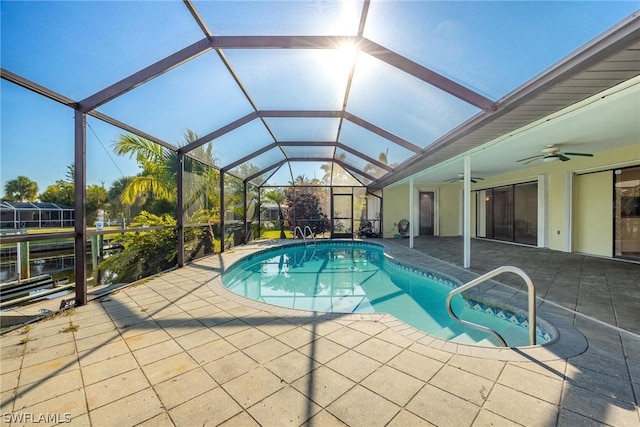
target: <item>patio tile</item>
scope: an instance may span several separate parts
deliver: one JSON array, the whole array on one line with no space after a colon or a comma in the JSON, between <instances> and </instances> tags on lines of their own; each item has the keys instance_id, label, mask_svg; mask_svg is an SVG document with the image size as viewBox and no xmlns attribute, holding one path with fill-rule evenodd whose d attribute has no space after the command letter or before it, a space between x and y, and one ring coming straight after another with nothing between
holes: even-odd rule
<instances>
[{"instance_id":1,"label":"patio tile","mask_svg":"<svg viewBox=\"0 0 640 427\"><path fill-rule=\"evenodd\" d=\"M270 338L267 334L255 328L249 328L243 331L230 335L225 336L227 341L228 341L236 347L242 349L253 345Z\"/></svg>"},{"instance_id":2,"label":"patio tile","mask_svg":"<svg viewBox=\"0 0 640 427\"><path fill-rule=\"evenodd\" d=\"M444 364L438 361L409 350L404 350L387 363L390 366L408 374L416 378L424 381L428 381L441 369Z\"/></svg>"},{"instance_id":3,"label":"patio tile","mask_svg":"<svg viewBox=\"0 0 640 427\"><path fill-rule=\"evenodd\" d=\"M337 357L326 364L330 368L339 373L356 382L360 382L383 364L360 354L354 351L350 350Z\"/></svg>"},{"instance_id":4,"label":"patio tile","mask_svg":"<svg viewBox=\"0 0 640 427\"><path fill-rule=\"evenodd\" d=\"M143 366L182 352L183 350L174 340L167 340L162 342L155 344L133 351L133 355L141 366Z\"/></svg>"},{"instance_id":5,"label":"patio tile","mask_svg":"<svg viewBox=\"0 0 640 427\"><path fill-rule=\"evenodd\" d=\"M311 342L319 337L319 336L308 330L302 327L295 327L297 328L288 331L276 336L276 338L289 346L293 348L298 348L303 346Z\"/></svg>"},{"instance_id":6,"label":"patio tile","mask_svg":"<svg viewBox=\"0 0 640 427\"><path fill-rule=\"evenodd\" d=\"M335 401L325 409L335 416L347 425L378 426L386 425L399 411L401 408L358 384Z\"/></svg>"},{"instance_id":7,"label":"patio tile","mask_svg":"<svg viewBox=\"0 0 640 427\"><path fill-rule=\"evenodd\" d=\"M194 332L203 329L203 324L195 319L189 319L185 320L179 319L160 319L155 322L162 328L170 335L174 338Z\"/></svg>"},{"instance_id":8,"label":"patio tile","mask_svg":"<svg viewBox=\"0 0 640 427\"><path fill-rule=\"evenodd\" d=\"M353 348L360 344L369 338L368 335L350 328L348 327L343 327L325 336L329 339L345 347L349 348Z\"/></svg>"},{"instance_id":9,"label":"patio tile","mask_svg":"<svg viewBox=\"0 0 640 427\"><path fill-rule=\"evenodd\" d=\"M262 426L272 426L277 427L287 425L298 426L304 423L321 409L321 408L292 387L284 387L265 399L252 406L248 409L249 414Z\"/></svg>"},{"instance_id":10,"label":"patio tile","mask_svg":"<svg viewBox=\"0 0 640 427\"><path fill-rule=\"evenodd\" d=\"M243 411L235 416L219 425L221 427L261 427L248 413Z\"/></svg>"},{"instance_id":11,"label":"patio tile","mask_svg":"<svg viewBox=\"0 0 640 427\"><path fill-rule=\"evenodd\" d=\"M236 352L218 359L203 366L203 367L213 378L218 384L223 384L260 366L243 352L237 351Z\"/></svg>"},{"instance_id":12,"label":"patio tile","mask_svg":"<svg viewBox=\"0 0 640 427\"><path fill-rule=\"evenodd\" d=\"M322 320L311 318L313 321L309 323L302 326L302 328L306 329L312 332L317 335L326 336L334 332L343 328L342 324L329 320Z\"/></svg>"},{"instance_id":13,"label":"patio tile","mask_svg":"<svg viewBox=\"0 0 640 427\"><path fill-rule=\"evenodd\" d=\"M602 394L610 398L621 400L632 403L636 402L635 401L631 384L628 377L624 379L617 377L611 376L585 368L575 367L568 363L566 373L566 377L570 380L571 384L580 387Z\"/></svg>"},{"instance_id":14,"label":"patio tile","mask_svg":"<svg viewBox=\"0 0 640 427\"><path fill-rule=\"evenodd\" d=\"M177 426L184 426L197 425L201 426L208 425L217 425L225 421L230 419L243 410L221 387L217 387L174 408L169 411L172 419Z\"/></svg>"},{"instance_id":15,"label":"patio tile","mask_svg":"<svg viewBox=\"0 0 640 427\"><path fill-rule=\"evenodd\" d=\"M164 331L160 329L158 329L142 334L125 338L126 343L132 351L134 351L157 344L167 341L172 339L172 337Z\"/></svg>"},{"instance_id":16,"label":"patio tile","mask_svg":"<svg viewBox=\"0 0 640 427\"><path fill-rule=\"evenodd\" d=\"M40 381L29 384L18 388L14 404L14 411L17 411L48 399L65 394L74 390L82 389L82 378L80 374L80 370L76 369L53 376L45 378Z\"/></svg>"},{"instance_id":17,"label":"patio tile","mask_svg":"<svg viewBox=\"0 0 640 427\"><path fill-rule=\"evenodd\" d=\"M312 358L320 363L324 364L347 351L348 349L326 338L320 338L312 342L299 348L298 351Z\"/></svg>"},{"instance_id":18,"label":"patio tile","mask_svg":"<svg viewBox=\"0 0 640 427\"><path fill-rule=\"evenodd\" d=\"M319 363L299 352L294 350L263 365L282 380L289 384L306 374L317 367Z\"/></svg>"},{"instance_id":19,"label":"patio tile","mask_svg":"<svg viewBox=\"0 0 640 427\"><path fill-rule=\"evenodd\" d=\"M400 406L404 406L424 385L424 382L418 380L393 368L386 366L382 366L375 371L361 382L360 384L377 394L384 397Z\"/></svg>"},{"instance_id":20,"label":"patio tile","mask_svg":"<svg viewBox=\"0 0 640 427\"><path fill-rule=\"evenodd\" d=\"M81 388L50 398L34 405L12 411L7 411L16 414L32 414L35 416L42 414L52 414L59 423L58 425L63 425L67 424L67 419L71 418L74 426L79 421L83 419L83 414L86 414L87 410L84 392ZM28 423L22 424L16 422L11 425L33 425L37 426L45 423ZM77 424L79 425L90 425L88 424Z\"/></svg>"},{"instance_id":21,"label":"patio tile","mask_svg":"<svg viewBox=\"0 0 640 427\"><path fill-rule=\"evenodd\" d=\"M187 352L201 365L211 362L227 355L237 351L238 349L223 339L221 339L190 349Z\"/></svg>"},{"instance_id":22,"label":"patio tile","mask_svg":"<svg viewBox=\"0 0 640 427\"><path fill-rule=\"evenodd\" d=\"M25 344L26 349L25 352L29 353L45 349L63 344L72 342L74 340L73 333L64 333L59 330L58 333L46 336L41 336L34 339L30 339L34 337L30 333L29 336L30 340ZM69 324L65 324L61 329L69 326Z\"/></svg>"},{"instance_id":23,"label":"patio tile","mask_svg":"<svg viewBox=\"0 0 640 427\"><path fill-rule=\"evenodd\" d=\"M640 421L640 416L637 405L609 398L593 391L569 384L565 388L563 399L563 408L605 424L617 426L626 426L639 425Z\"/></svg>"},{"instance_id":24,"label":"patio tile","mask_svg":"<svg viewBox=\"0 0 640 427\"><path fill-rule=\"evenodd\" d=\"M556 405L560 402L562 391L563 381L539 374L513 365L507 364L504 370L498 379L498 383L530 395L537 398Z\"/></svg>"},{"instance_id":25,"label":"patio tile","mask_svg":"<svg viewBox=\"0 0 640 427\"><path fill-rule=\"evenodd\" d=\"M87 366L91 364L99 362L124 354L131 352L122 339L99 347L92 348L83 352L79 352L78 356L81 367Z\"/></svg>"},{"instance_id":26,"label":"patio tile","mask_svg":"<svg viewBox=\"0 0 640 427\"><path fill-rule=\"evenodd\" d=\"M155 385L154 388L164 406L168 409L170 409L217 387L216 383L203 368L197 368L174 377L164 382Z\"/></svg>"},{"instance_id":27,"label":"patio tile","mask_svg":"<svg viewBox=\"0 0 640 427\"><path fill-rule=\"evenodd\" d=\"M416 427L435 427L434 425L412 413L404 409L402 409L387 425L387 427L405 427L409 426Z\"/></svg>"},{"instance_id":28,"label":"patio tile","mask_svg":"<svg viewBox=\"0 0 640 427\"><path fill-rule=\"evenodd\" d=\"M450 366L459 368L463 370L477 375L490 380L495 381L502 371L505 365L505 362L489 359L480 359L468 356L463 356L458 354L453 356L447 363Z\"/></svg>"},{"instance_id":29,"label":"patio tile","mask_svg":"<svg viewBox=\"0 0 640 427\"><path fill-rule=\"evenodd\" d=\"M187 354L183 353L179 353L174 355L142 367L144 373L151 384L157 384L166 380L174 377L197 367L199 365Z\"/></svg>"},{"instance_id":30,"label":"patio tile","mask_svg":"<svg viewBox=\"0 0 640 427\"><path fill-rule=\"evenodd\" d=\"M244 349L244 353L246 354L259 363L264 364L293 350L292 348L273 338L268 339Z\"/></svg>"},{"instance_id":31,"label":"patio tile","mask_svg":"<svg viewBox=\"0 0 640 427\"><path fill-rule=\"evenodd\" d=\"M174 427L175 425L167 412L163 412L143 422L136 425L136 427Z\"/></svg>"},{"instance_id":32,"label":"patio tile","mask_svg":"<svg viewBox=\"0 0 640 427\"><path fill-rule=\"evenodd\" d=\"M65 356L39 364L24 368L19 371L12 371L19 373L20 381L19 385L24 386L35 382L42 381L47 378L58 375L64 372L67 372L79 369L79 364L75 355L68 355L70 356ZM4 382L4 373L3 378L2 386L4 390L7 383ZM4 372L4 359L2 365Z\"/></svg>"},{"instance_id":33,"label":"patio tile","mask_svg":"<svg viewBox=\"0 0 640 427\"><path fill-rule=\"evenodd\" d=\"M109 359L86 366L81 368L83 379L85 386L113 377L125 372L133 370L138 368L138 364L132 354L126 353Z\"/></svg>"},{"instance_id":34,"label":"patio tile","mask_svg":"<svg viewBox=\"0 0 640 427\"><path fill-rule=\"evenodd\" d=\"M101 426L133 426L150 419L164 412L164 409L155 393L151 388L148 388L96 409L90 412L90 418L92 425Z\"/></svg>"},{"instance_id":35,"label":"patio tile","mask_svg":"<svg viewBox=\"0 0 640 427\"><path fill-rule=\"evenodd\" d=\"M434 377L429 380L430 384L479 406L483 405L493 385L492 381L486 379L476 375L451 366L445 365Z\"/></svg>"},{"instance_id":36,"label":"patio tile","mask_svg":"<svg viewBox=\"0 0 640 427\"><path fill-rule=\"evenodd\" d=\"M203 328L201 325L199 329L194 329L194 331L180 336L175 338L175 341L183 348L187 350L218 340L220 336L208 328Z\"/></svg>"},{"instance_id":37,"label":"patio tile","mask_svg":"<svg viewBox=\"0 0 640 427\"><path fill-rule=\"evenodd\" d=\"M309 420L308 420L306 425L310 427L343 427L346 425L331 414L325 410L321 410Z\"/></svg>"},{"instance_id":38,"label":"patio tile","mask_svg":"<svg viewBox=\"0 0 640 427\"><path fill-rule=\"evenodd\" d=\"M282 380L265 368L259 367L229 381L222 386L227 393L244 408L247 408L267 397L284 386L284 380Z\"/></svg>"},{"instance_id":39,"label":"patio tile","mask_svg":"<svg viewBox=\"0 0 640 427\"><path fill-rule=\"evenodd\" d=\"M529 426L546 426L555 423L558 410L557 406L526 394L504 386L500 384L496 384L489 395L484 407L486 409L518 423Z\"/></svg>"},{"instance_id":40,"label":"patio tile","mask_svg":"<svg viewBox=\"0 0 640 427\"><path fill-rule=\"evenodd\" d=\"M50 361L66 356L73 355L76 353L75 342L71 341L55 346L49 347L44 351L25 352L24 355L22 365L23 368Z\"/></svg>"},{"instance_id":41,"label":"patio tile","mask_svg":"<svg viewBox=\"0 0 640 427\"><path fill-rule=\"evenodd\" d=\"M428 384L416 394L416 396L404 407L408 410L431 423L440 426L470 426L481 408L467 401Z\"/></svg>"},{"instance_id":42,"label":"patio tile","mask_svg":"<svg viewBox=\"0 0 640 427\"><path fill-rule=\"evenodd\" d=\"M584 427L602 427L606 425L595 420L573 412L569 411L565 409L561 409L559 413L558 419L556 427L573 427L577 426Z\"/></svg>"},{"instance_id":43,"label":"patio tile","mask_svg":"<svg viewBox=\"0 0 640 427\"><path fill-rule=\"evenodd\" d=\"M356 383L350 380L344 376L324 366L321 366L294 382L292 386L324 408L355 385Z\"/></svg>"},{"instance_id":44,"label":"patio tile","mask_svg":"<svg viewBox=\"0 0 640 427\"><path fill-rule=\"evenodd\" d=\"M273 337L275 337L293 329L297 328L297 326L293 324L282 319L274 319L267 322L259 324L256 327L263 332Z\"/></svg>"},{"instance_id":45,"label":"patio tile","mask_svg":"<svg viewBox=\"0 0 640 427\"><path fill-rule=\"evenodd\" d=\"M402 347L383 341L375 337L373 337L365 341L361 344L355 347L354 350L383 363L386 363L403 350Z\"/></svg>"},{"instance_id":46,"label":"patio tile","mask_svg":"<svg viewBox=\"0 0 640 427\"><path fill-rule=\"evenodd\" d=\"M413 344L414 340L408 338L392 330L385 327L386 328L375 337L385 341L401 347L406 348Z\"/></svg>"},{"instance_id":47,"label":"patio tile","mask_svg":"<svg viewBox=\"0 0 640 427\"><path fill-rule=\"evenodd\" d=\"M109 320L109 321L97 324L86 325L84 321L80 321L76 323L81 327L76 331L73 334L76 341L87 338L104 333L109 332L118 333L118 331L114 324Z\"/></svg>"},{"instance_id":48,"label":"patio tile","mask_svg":"<svg viewBox=\"0 0 640 427\"><path fill-rule=\"evenodd\" d=\"M87 401L87 405L90 411L101 406L108 404L129 395L150 387L150 385L141 370L136 369L104 380L85 387L85 392Z\"/></svg>"},{"instance_id":49,"label":"patio tile","mask_svg":"<svg viewBox=\"0 0 640 427\"><path fill-rule=\"evenodd\" d=\"M218 334L222 337L226 337L246 330L251 326L241 320L231 316L230 320L219 323L213 326L210 326L212 330Z\"/></svg>"}]
</instances>

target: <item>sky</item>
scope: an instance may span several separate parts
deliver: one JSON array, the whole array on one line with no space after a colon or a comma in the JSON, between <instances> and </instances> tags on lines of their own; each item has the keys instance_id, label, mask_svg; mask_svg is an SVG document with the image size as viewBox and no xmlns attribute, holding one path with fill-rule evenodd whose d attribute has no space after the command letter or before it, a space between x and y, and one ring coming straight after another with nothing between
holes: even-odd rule
<instances>
[{"instance_id":1,"label":"sky","mask_svg":"<svg viewBox=\"0 0 640 427\"><path fill-rule=\"evenodd\" d=\"M637 10L638 1L506 1L496 2L474 1L372 1L364 36L491 99L498 100ZM78 102L135 72L203 38L203 34L182 1L0 1L1 36L1 67ZM357 61L347 111L423 148L480 110L362 53L345 58L342 51L224 50L227 57L259 109L340 110L350 68L339 61ZM254 111L216 54L210 51L102 106L98 110L174 145L179 145L187 128L204 135ZM58 179L63 179L73 159L74 110L8 82L0 80L0 179L3 191L6 182L22 174L37 182L41 193ZM353 35L357 32L361 1L336 2L326 1L197 1L193 2L214 35ZM113 145L123 131L89 116L87 120L87 184L109 187L114 180L140 172L134 160L113 154ZM263 127L252 122L214 141L214 152L223 166L274 140ZM325 140L337 136L337 121L313 119L267 119L278 140ZM375 135L346 123L340 141L375 158L388 147L389 162L400 163L413 153L397 146L385 147ZM262 157L267 164L283 158L277 150ZM301 169L310 178L322 172Z\"/></svg>"}]
</instances>

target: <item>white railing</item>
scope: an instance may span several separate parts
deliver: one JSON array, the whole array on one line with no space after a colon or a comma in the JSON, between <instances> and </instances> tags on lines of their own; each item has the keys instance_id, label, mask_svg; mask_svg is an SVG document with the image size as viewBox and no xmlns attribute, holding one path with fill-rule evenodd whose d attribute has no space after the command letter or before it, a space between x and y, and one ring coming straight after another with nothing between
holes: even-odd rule
<instances>
[{"instance_id":1,"label":"white railing","mask_svg":"<svg viewBox=\"0 0 640 427\"><path fill-rule=\"evenodd\" d=\"M304 230L299 226L295 226L293 234L295 238L298 234L298 230L304 242L305 246L307 245L306 232L308 228L309 232L309 233L313 240L313 244L315 245L316 243L316 239L314 234L310 226L306 225L308 226L305 226Z\"/></svg>"},{"instance_id":2,"label":"white railing","mask_svg":"<svg viewBox=\"0 0 640 427\"><path fill-rule=\"evenodd\" d=\"M518 267L508 266L501 266L451 291L448 295L446 301L447 310L452 318L462 324L478 330L483 331L492 335L499 341L501 345L507 347L506 343L502 336L495 331L487 327L471 322L460 319L453 311L451 305L452 298L456 295L461 293L473 287L502 273L509 272L519 275L526 283L528 290L528 319L529 339L530 345L536 345L536 305L535 288L532 281L526 273Z\"/></svg>"}]
</instances>

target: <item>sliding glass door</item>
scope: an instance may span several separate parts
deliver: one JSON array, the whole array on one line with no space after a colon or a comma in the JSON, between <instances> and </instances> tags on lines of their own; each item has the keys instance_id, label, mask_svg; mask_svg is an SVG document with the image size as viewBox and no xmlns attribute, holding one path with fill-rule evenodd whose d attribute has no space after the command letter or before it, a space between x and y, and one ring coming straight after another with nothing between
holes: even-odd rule
<instances>
[{"instance_id":1,"label":"sliding glass door","mask_svg":"<svg viewBox=\"0 0 640 427\"><path fill-rule=\"evenodd\" d=\"M490 239L535 245L537 245L537 228L538 216L537 183L524 183L514 185L504 186L487 189L476 192L477 196L477 221L476 236L485 237Z\"/></svg>"},{"instance_id":2,"label":"sliding glass door","mask_svg":"<svg viewBox=\"0 0 640 427\"><path fill-rule=\"evenodd\" d=\"M614 189L614 256L618 257L634 259L640 259L640 167L634 167L616 170L614 174L615 178Z\"/></svg>"}]
</instances>

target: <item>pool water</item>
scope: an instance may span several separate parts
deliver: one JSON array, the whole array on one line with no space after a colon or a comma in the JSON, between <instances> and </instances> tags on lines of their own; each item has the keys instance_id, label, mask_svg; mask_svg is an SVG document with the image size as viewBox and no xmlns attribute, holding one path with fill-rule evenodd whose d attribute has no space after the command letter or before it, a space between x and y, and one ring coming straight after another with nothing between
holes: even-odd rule
<instances>
[{"instance_id":1,"label":"pool water","mask_svg":"<svg viewBox=\"0 0 640 427\"><path fill-rule=\"evenodd\" d=\"M461 343L488 346L499 346L496 339L483 332L468 328L454 321L447 312L445 302L447 295L453 288L444 280L431 279L411 272L386 256L380 245L345 242L332 242L318 245L290 245L257 253L235 264L223 274L222 283L231 291L252 299L283 307L323 312L346 313L387 313L420 330L437 337ZM528 345L528 329L507 320L468 307L459 294L452 301L453 310L460 318L486 326L501 334L510 347ZM545 339L539 335L536 343L545 343Z\"/></svg>"}]
</instances>

